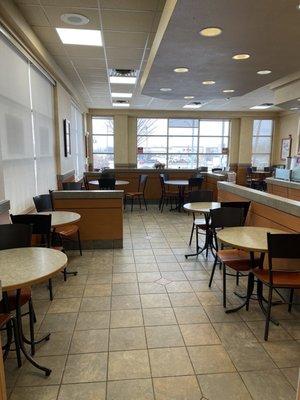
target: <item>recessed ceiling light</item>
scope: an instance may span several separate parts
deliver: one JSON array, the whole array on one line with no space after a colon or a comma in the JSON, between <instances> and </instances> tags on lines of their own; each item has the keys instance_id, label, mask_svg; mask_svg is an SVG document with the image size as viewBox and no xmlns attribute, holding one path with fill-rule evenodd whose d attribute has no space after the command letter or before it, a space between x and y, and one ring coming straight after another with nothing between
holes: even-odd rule
<instances>
[{"instance_id":1,"label":"recessed ceiling light","mask_svg":"<svg viewBox=\"0 0 300 400\"><path fill-rule=\"evenodd\" d=\"M116 92L112 92L111 95L112 97L119 98L130 98L132 97L132 93L128 93Z\"/></svg>"},{"instance_id":2,"label":"recessed ceiling light","mask_svg":"<svg viewBox=\"0 0 300 400\"><path fill-rule=\"evenodd\" d=\"M300 4L299 4L296 6L297 10L300 10Z\"/></svg>"},{"instance_id":3,"label":"recessed ceiling light","mask_svg":"<svg viewBox=\"0 0 300 400\"><path fill-rule=\"evenodd\" d=\"M211 85L215 84L215 81L211 80L206 80L208 81L203 81L202 84L205 85Z\"/></svg>"},{"instance_id":4,"label":"recessed ceiling light","mask_svg":"<svg viewBox=\"0 0 300 400\"><path fill-rule=\"evenodd\" d=\"M241 60L245 60L250 58L250 55L248 54L237 54L233 56L232 59L240 61Z\"/></svg>"},{"instance_id":5,"label":"recessed ceiling light","mask_svg":"<svg viewBox=\"0 0 300 400\"><path fill-rule=\"evenodd\" d=\"M299 98L296 100L300 102L300 98Z\"/></svg>"},{"instance_id":6,"label":"recessed ceiling light","mask_svg":"<svg viewBox=\"0 0 300 400\"><path fill-rule=\"evenodd\" d=\"M135 84L136 82L136 77L117 76L116 76L111 76L109 77L110 83L115 84Z\"/></svg>"},{"instance_id":7,"label":"recessed ceiling light","mask_svg":"<svg viewBox=\"0 0 300 400\"><path fill-rule=\"evenodd\" d=\"M265 103L263 104L254 106L249 109L259 110L262 110L267 109L273 106L275 104L269 103Z\"/></svg>"},{"instance_id":8,"label":"recessed ceiling light","mask_svg":"<svg viewBox=\"0 0 300 400\"><path fill-rule=\"evenodd\" d=\"M61 40L65 44L79 45L94 46L102 46L102 40L101 31L99 30L74 29L71 28L55 28Z\"/></svg>"},{"instance_id":9,"label":"recessed ceiling light","mask_svg":"<svg viewBox=\"0 0 300 400\"><path fill-rule=\"evenodd\" d=\"M123 102L125 103L114 102L111 104L115 107L129 107L129 103Z\"/></svg>"},{"instance_id":10,"label":"recessed ceiling light","mask_svg":"<svg viewBox=\"0 0 300 400\"><path fill-rule=\"evenodd\" d=\"M256 74L263 75L267 75L272 73L272 71L270 70L261 70L256 72L258 73Z\"/></svg>"},{"instance_id":11,"label":"recessed ceiling light","mask_svg":"<svg viewBox=\"0 0 300 400\"><path fill-rule=\"evenodd\" d=\"M290 108L291 111L298 110L299 110L299 107L294 107Z\"/></svg>"},{"instance_id":12,"label":"recessed ceiling light","mask_svg":"<svg viewBox=\"0 0 300 400\"><path fill-rule=\"evenodd\" d=\"M192 103L184 105L183 108L190 109L197 109L201 107L202 105L201 103L197 102L193 103Z\"/></svg>"},{"instance_id":13,"label":"recessed ceiling light","mask_svg":"<svg viewBox=\"0 0 300 400\"><path fill-rule=\"evenodd\" d=\"M220 35L222 33L222 29L221 29L217 27L209 27L202 29L200 32L201 35L207 37L214 37Z\"/></svg>"},{"instance_id":14,"label":"recessed ceiling light","mask_svg":"<svg viewBox=\"0 0 300 400\"><path fill-rule=\"evenodd\" d=\"M86 17L80 14L68 13L61 15L60 19L67 24L79 26L88 24L90 20Z\"/></svg>"},{"instance_id":15,"label":"recessed ceiling light","mask_svg":"<svg viewBox=\"0 0 300 400\"><path fill-rule=\"evenodd\" d=\"M164 88L160 88L160 91L165 92L169 92L173 90L170 88L162 87Z\"/></svg>"},{"instance_id":16,"label":"recessed ceiling light","mask_svg":"<svg viewBox=\"0 0 300 400\"><path fill-rule=\"evenodd\" d=\"M184 96L184 99L192 99L195 97L193 96Z\"/></svg>"},{"instance_id":17,"label":"recessed ceiling light","mask_svg":"<svg viewBox=\"0 0 300 400\"><path fill-rule=\"evenodd\" d=\"M223 93L232 93L236 91L232 89L225 89L224 91L223 89Z\"/></svg>"},{"instance_id":18,"label":"recessed ceiling light","mask_svg":"<svg viewBox=\"0 0 300 400\"><path fill-rule=\"evenodd\" d=\"M185 67L177 67L179 68L176 68L175 67L174 72L179 73L185 73L189 71L189 69Z\"/></svg>"}]
</instances>

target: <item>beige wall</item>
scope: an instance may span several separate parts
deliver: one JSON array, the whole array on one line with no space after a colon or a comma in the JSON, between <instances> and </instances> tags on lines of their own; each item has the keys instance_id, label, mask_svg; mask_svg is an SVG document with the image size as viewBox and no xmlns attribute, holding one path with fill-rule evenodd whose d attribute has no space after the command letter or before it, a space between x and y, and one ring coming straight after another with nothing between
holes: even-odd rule
<instances>
[{"instance_id":1,"label":"beige wall","mask_svg":"<svg viewBox=\"0 0 300 400\"><path fill-rule=\"evenodd\" d=\"M292 137L292 148L291 155L293 156L297 155L297 150L300 132L300 112L296 113L288 113L282 114L278 120L278 128L276 131L276 138L274 144L274 164L280 164L284 163L284 160L281 160L281 142L283 138L288 138L290 134Z\"/></svg>"}]
</instances>

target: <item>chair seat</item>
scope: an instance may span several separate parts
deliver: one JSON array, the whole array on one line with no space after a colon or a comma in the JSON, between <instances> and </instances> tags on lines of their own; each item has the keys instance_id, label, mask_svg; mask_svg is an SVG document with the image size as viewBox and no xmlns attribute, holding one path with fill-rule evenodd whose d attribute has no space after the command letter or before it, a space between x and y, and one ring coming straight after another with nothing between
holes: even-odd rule
<instances>
[{"instance_id":1,"label":"chair seat","mask_svg":"<svg viewBox=\"0 0 300 400\"><path fill-rule=\"evenodd\" d=\"M67 225L65 226L56 228L55 231L57 233L61 235L62 236L66 236L66 237L75 235L78 231L79 229L77 225Z\"/></svg>"},{"instance_id":2,"label":"chair seat","mask_svg":"<svg viewBox=\"0 0 300 400\"><path fill-rule=\"evenodd\" d=\"M130 192L126 193L126 196L132 197L137 196L142 196L143 194L143 192Z\"/></svg>"},{"instance_id":3,"label":"chair seat","mask_svg":"<svg viewBox=\"0 0 300 400\"><path fill-rule=\"evenodd\" d=\"M273 271L273 286L281 288L293 288L297 289L300 288L300 272L293 272L277 271ZM269 274L269 270L263 269L258 269L258 268L254 270L254 272L255 276L264 283L269 284L270 284Z\"/></svg>"},{"instance_id":4,"label":"chair seat","mask_svg":"<svg viewBox=\"0 0 300 400\"><path fill-rule=\"evenodd\" d=\"M218 259L222 262L227 266L237 271L247 271L251 269L251 266L249 253L236 249L222 249L224 250L219 250L217 253ZM254 260L255 266L259 266L260 258L256 257L258 258L254 258Z\"/></svg>"},{"instance_id":5,"label":"chair seat","mask_svg":"<svg viewBox=\"0 0 300 400\"><path fill-rule=\"evenodd\" d=\"M15 310L16 308L17 302L16 291L12 290L14 291L7 291L9 310L10 312ZM31 296L31 289L30 287L26 287L21 289L20 301L20 305L21 307L24 305L30 300ZM3 299L0 303L0 313L4 312L4 306Z\"/></svg>"}]
</instances>

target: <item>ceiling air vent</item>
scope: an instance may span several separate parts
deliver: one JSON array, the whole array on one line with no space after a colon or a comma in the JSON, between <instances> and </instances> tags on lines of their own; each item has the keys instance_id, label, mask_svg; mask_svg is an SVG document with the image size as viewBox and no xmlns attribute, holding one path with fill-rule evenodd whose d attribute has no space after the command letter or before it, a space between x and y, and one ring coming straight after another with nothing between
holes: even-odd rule
<instances>
[{"instance_id":1,"label":"ceiling air vent","mask_svg":"<svg viewBox=\"0 0 300 400\"><path fill-rule=\"evenodd\" d=\"M138 71L133 69L110 69L109 72L109 77L110 83L115 84L135 84L137 79L138 73Z\"/></svg>"}]
</instances>

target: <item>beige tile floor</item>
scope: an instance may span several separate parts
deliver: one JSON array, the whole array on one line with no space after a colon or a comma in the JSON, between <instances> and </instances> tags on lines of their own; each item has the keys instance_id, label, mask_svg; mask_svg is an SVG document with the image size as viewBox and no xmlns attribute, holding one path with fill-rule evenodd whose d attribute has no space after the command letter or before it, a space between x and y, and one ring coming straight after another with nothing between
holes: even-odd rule
<instances>
[{"instance_id":1,"label":"beige tile floor","mask_svg":"<svg viewBox=\"0 0 300 400\"><path fill-rule=\"evenodd\" d=\"M280 321L280 327L271 326L270 339L266 344L263 340L264 317L254 301L249 312L243 310L235 314L226 315L221 304L221 277L218 270L212 290L207 287L212 261L202 258L185 260L184 255L189 249L188 242L192 218L183 213L171 213L167 210L161 215L153 205L148 212L142 211L126 212L124 216L124 249L85 251L82 258L75 253L69 255L70 268L79 271L78 277L69 277L65 284L60 275L55 281L55 299L50 303L45 285L34 288L34 304L38 319L36 326L37 336L48 331L52 333L50 341L39 346L35 357L38 361L54 370L48 379L26 362L18 371L13 354L6 362L8 392L11 400L225 400L295 400L298 369L300 362L300 310L295 308L292 314L288 314L286 308L281 306L274 309L274 314ZM236 284L232 279L228 284L228 305L238 304L239 300L232 292Z\"/></svg>"}]
</instances>

